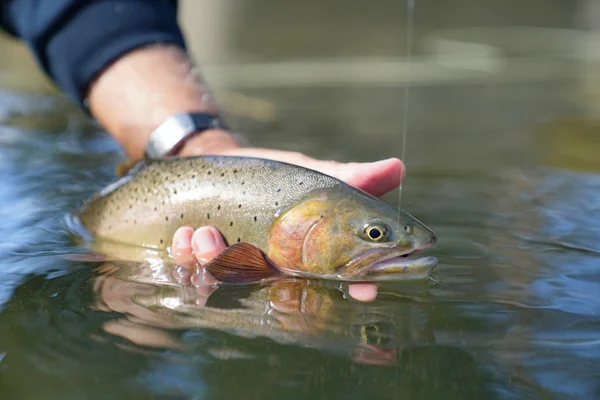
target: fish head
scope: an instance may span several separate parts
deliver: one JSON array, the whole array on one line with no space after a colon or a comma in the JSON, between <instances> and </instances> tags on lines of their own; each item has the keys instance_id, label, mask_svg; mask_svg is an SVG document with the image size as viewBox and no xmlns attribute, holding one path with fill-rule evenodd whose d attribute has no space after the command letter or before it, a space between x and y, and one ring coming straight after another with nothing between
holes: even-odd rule
<instances>
[{"instance_id":1,"label":"fish head","mask_svg":"<svg viewBox=\"0 0 600 400\"><path fill-rule=\"evenodd\" d=\"M428 248L435 246L438 236L428 227L408 213L368 194L358 191L333 192L325 190L318 195L306 199L283 213L274 223L270 231L268 256L285 271L307 275L312 275L350 281L372 281L403 278L420 277L428 274L437 264L437 259L429 257L415 259L409 258Z\"/></svg>"}]
</instances>

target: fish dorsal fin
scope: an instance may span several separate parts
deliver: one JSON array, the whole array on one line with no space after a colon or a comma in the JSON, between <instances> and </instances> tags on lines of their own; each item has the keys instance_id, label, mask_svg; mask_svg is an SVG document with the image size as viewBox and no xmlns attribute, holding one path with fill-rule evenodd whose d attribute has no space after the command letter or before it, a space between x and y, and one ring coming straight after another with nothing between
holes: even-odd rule
<instances>
[{"instance_id":1,"label":"fish dorsal fin","mask_svg":"<svg viewBox=\"0 0 600 400\"><path fill-rule=\"evenodd\" d=\"M269 262L265 255L260 249L248 243L236 243L223 251L211 261L203 267L216 279L221 282L228 283L245 283L256 282L265 279L280 276L281 272Z\"/></svg>"}]
</instances>

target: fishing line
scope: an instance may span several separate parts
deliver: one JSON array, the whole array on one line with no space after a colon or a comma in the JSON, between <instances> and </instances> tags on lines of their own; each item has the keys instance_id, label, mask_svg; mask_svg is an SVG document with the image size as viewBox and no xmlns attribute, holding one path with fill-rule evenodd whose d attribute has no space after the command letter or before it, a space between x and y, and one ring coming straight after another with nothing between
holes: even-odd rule
<instances>
[{"instance_id":1,"label":"fishing line","mask_svg":"<svg viewBox=\"0 0 600 400\"><path fill-rule=\"evenodd\" d=\"M411 74L411 64L412 52L413 32L414 10L414 0L407 0L406 29L406 39L405 43L406 47L406 61L408 68L409 78ZM408 124L409 106L411 83L412 82L408 79L404 89L403 104L403 122L401 135L402 137L401 144L402 142L401 151L401 159L405 164ZM404 181L400 183L399 190L398 208L400 209L401 205L403 186Z\"/></svg>"},{"instance_id":2,"label":"fishing line","mask_svg":"<svg viewBox=\"0 0 600 400\"><path fill-rule=\"evenodd\" d=\"M411 64L413 33L414 0L407 0L406 29L406 39L405 43L406 47L406 61L408 66L409 80L408 78L404 90L403 103L403 115L401 158L402 162L405 164L407 136L408 124L409 104L411 83L410 76L412 75L411 70ZM394 346L396 358L396 378L398 387L400 387L400 355L397 344L394 340ZM402 196L403 183L402 181L399 187L398 212L398 223L400 219L400 212Z\"/></svg>"}]
</instances>

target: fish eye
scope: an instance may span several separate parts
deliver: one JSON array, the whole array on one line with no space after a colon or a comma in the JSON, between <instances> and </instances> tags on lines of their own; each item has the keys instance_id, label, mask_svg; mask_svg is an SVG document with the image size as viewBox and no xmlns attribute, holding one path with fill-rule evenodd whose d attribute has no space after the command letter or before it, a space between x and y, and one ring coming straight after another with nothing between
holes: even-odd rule
<instances>
[{"instance_id":1,"label":"fish eye","mask_svg":"<svg viewBox=\"0 0 600 400\"><path fill-rule=\"evenodd\" d=\"M375 242L379 242L387 240L389 230L385 224L381 223L372 223L366 225L363 230L363 234L370 240Z\"/></svg>"},{"instance_id":2,"label":"fish eye","mask_svg":"<svg viewBox=\"0 0 600 400\"><path fill-rule=\"evenodd\" d=\"M406 224L403 228L406 233L411 234L413 231L413 227L411 225Z\"/></svg>"}]
</instances>

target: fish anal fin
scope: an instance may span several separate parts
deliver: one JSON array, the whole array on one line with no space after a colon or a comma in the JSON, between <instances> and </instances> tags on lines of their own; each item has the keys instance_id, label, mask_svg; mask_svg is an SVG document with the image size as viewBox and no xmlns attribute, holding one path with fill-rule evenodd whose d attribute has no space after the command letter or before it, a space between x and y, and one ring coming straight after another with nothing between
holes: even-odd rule
<instances>
[{"instance_id":1,"label":"fish anal fin","mask_svg":"<svg viewBox=\"0 0 600 400\"><path fill-rule=\"evenodd\" d=\"M224 283L246 283L257 282L269 278L281 276L281 272L274 266L270 262L262 251L256 247L248 243L236 243L223 251L203 267L217 280Z\"/></svg>"}]
</instances>

